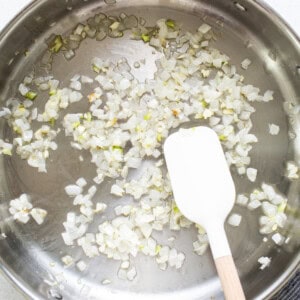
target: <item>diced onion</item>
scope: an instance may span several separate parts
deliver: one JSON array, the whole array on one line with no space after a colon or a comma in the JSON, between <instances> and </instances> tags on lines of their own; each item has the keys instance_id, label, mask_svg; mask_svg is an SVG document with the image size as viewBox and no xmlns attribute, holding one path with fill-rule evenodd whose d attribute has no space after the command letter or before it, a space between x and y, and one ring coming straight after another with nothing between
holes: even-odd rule
<instances>
[{"instance_id":1,"label":"diced onion","mask_svg":"<svg viewBox=\"0 0 300 300\"><path fill-rule=\"evenodd\" d=\"M83 261L78 261L80 262L76 263L76 268L77 266L78 270L82 272L86 270L87 266L85 262Z\"/></svg>"},{"instance_id":2,"label":"diced onion","mask_svg":"<svg viewBox=\"0 0 300 300\"><path fill-rule=\"evenodd\" d=\"M228 220L228 224L229 224L234 227L238 227L240 224L242 219L241 215L237 214L234 214L230 215L230 216Z\"/></svg>"},{"instance_id":3,"label":"diced onion","mask_svg":"<svg viewBox=\"0 0 300 300\"><path fill-rule=\"evenodd\" d=\"M72 197L76 196L80 194L81 194L82 190L82 187L81 187L77 185L69 185L65 187L65 190L66 194Z\"/></svg>"},{"instance_id":4,"label":"diced onion","mask_svg":"<svg viewBox=\"0 0 300 300\"><path fill-rule=\"evenodd\" d=\"M280 130L280 127L277 125L273 124L269 124L269 133L272 135L278 135Z\"/></svg>"},{"instance_id":5,"label":"diced onion","mask_svg":"<svg viewBox=\"0 0 300 300\"><path fill-rule=\"evenodd\" d=\"M271 258L262 256L262 257L259 258L258 261L259 262L261 266L260 267L261 270L263 270L270 265L271 261Z\"/></svg>"},{"instance_id":6,"label":"diced onion","mask_svg":"<svg viewBox=\"0 0 300 300\"><path fill-rule=\"evenodd\" d=\"M256 180L257 173L257 169L251 168L247 168L246 173L248 178L251 182L255 182Z\"/></svg>"},{"instance_id":7,"label":"diced onion","mask_svg":"<svg viewBox=\"0 0 300 300\"><path fill-rule=\"evenodd\" d=\"M251 62L251 60L247 58L245 59L241 62L241 67L246 70L250 66Z\"/></svg>"}]
</instances>

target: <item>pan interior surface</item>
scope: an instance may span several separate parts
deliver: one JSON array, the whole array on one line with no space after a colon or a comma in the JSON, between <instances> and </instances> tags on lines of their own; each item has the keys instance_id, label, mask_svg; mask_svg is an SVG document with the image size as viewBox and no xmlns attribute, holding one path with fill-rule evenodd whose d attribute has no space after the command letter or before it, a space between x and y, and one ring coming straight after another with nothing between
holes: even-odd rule
<instances>
[{"instance_id":1,"label":"pan interior surface","mask_svg":"<svg viewBox=\"0 0 300 300\"><path fill-rule=\"evenodd\" d=\"M260 142L256 144L251 152L252 166L260 170L256 182L251 185L247 179L233 174L237 193L249 193L263 182L272 184L287 197L290 210L285 236L290 237L289 243L277 248L271 239L263 243L263 236L259 234L258 212L249 212L238 206L233 210L242 215L244 219L238 229L225 225L229 240L246 296L250 299L268 297L278 289L297 267L300 258L299 247L299 181L289 181L283 176L286 162L290 160L299 160L299 137L290 138L300 125L297 116L288 116L284 110L283 102L289 99L299 106L300 58L300 44L291 32L275 17L255 1L198 1L194 0L130 1L121 0L111 4L101 1L67 1L44 0L36 1L14 20L2 34L0 44L0 97L3 104L11 96L17 96L18 85L28 73L34 70L37 75L53 74L64 87L76 73L92 76L91 60L95 57L116 61L125 56L131 66L136 61L146 59L145 65L132 71L140 80L151 79L156 71L155 61L161 55L146 44L131 40L129 34L119 39L107 38L100 42L93 39L84 39L73 60L67 61L61 53L55 55L51 70L45 70L41 65L48 47L46 42L52 34L65 35L79 23L100 12L115 16L124 13L144 18L150 26L161 18L172 19L181 24L184 31L195 31L203 22L212 26L217 38L213 45L230 57L232 64L236 65L240 74L244 75L246 82L264 90L273 90L275 100L268 104L254 103L256 111L253 120L253 129ZM39 173L18 157L0 156L0 181L1 189L0 200L1 232L8 236L0 241L0 260L3 269L31 298L68 299L116 299L122 296L140 299L144 297L194 299L223 298L210 251L200 257L194 253L192 244L197 235L196 229L184 229L179 232L167 230L153 235L162 244L171 236L176 236L174 246L186 255L186 261L180 270L169 269L161 272L153 259L140 254L132 260L139 275L131 282L119 279L117 275L120 264L101 255L90 260L85 257L79 247L67 247L61 237L66 214L74 208L64 191L64 187L82 177L92 180L95 171L87 152L80 153L85 160L78 160L79 152L69 146L70 140L62 134L58 136L59 150L52 152L47 165L48 173ZM11 220L8 210L10 200L23 193L31 194L34 203L48 210L48 217L41 227L32 222L22 225ZM89 232L95 232L99 224L113 217L114 207L133 201L127 198L117 200L109 193L113 180L107 178L98 189L96 196L98 201L107 203L109 207L106 214L98 217L89 228ZM80 272L75 267L65 268L61 262L61 257L70 253L77 261L82 259L88 263L87 271ZM271 266L261 272L257 261L260 256L272 257ZM280 133L276 137L269 135L268 126L272 122L280 126ZM11 138L10 128L1 120L2 137ZM240 68L240 64L247 57L253 62L247 71ZM88 104L79 102L71 111L84 111ZM136 176L150 163L146 160L132 176ZM112 281L109 286L100 284L105 278Z\"/></svg>"}]
</instances>

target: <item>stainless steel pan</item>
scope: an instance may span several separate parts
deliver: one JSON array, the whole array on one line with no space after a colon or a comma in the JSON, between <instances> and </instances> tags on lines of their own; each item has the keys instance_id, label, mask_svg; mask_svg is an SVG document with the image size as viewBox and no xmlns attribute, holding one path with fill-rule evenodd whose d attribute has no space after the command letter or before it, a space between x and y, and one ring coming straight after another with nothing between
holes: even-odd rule
<instances>
[{"instance_id":1,"label":"stainless steel pan","mask_svg":"<svg viewBox=\"0 0 300 300\"><path fill-rule=\"evenodd\" d=\"M254 214L246 214L239 208L235 209L243 213L245 221L239 229L227 229L230 242L246 295L248 299L258 299L269 298L282 286L298 267L300 259L299 181L290 182L283 177L285 162L289 159L299 160L299 115L287 116L283 109L283 101L289 99L299 106L300 99L300 43L297 37L272 10L261 1L241 0L119 0L113 5L100 0L41 0L35 1L10 23L0 35L0 98L2 102L16 94L18 85L26 74L34 68L37 74L45 74L45 69L41 68L41 63L48 46L45 41L53 34L65 34L79 22L83 22L96 13L103 12L115 15L124 12L145 18L150 25L162 16L180 21L185 29L196 29L203 20L212 25L218 36L217 47L231 57L234 64L238 65L246 56L254 62L245 75L248 82L264 90L271 89L275 91L275 102L266 106L257 104L253 130L263 141L256 146L251 154L255 166L261 171L258 180L272 183L288 197L290 212L286 235L290 237L290 242L278 249L272 242L263 243L258 231L258 217ZM47 176L38 174L17 157L0 157L0 218L1 232L5 232L7 238L0 240L0 256L1 268L31 299L118 299L122 298L142 299L146 298L165 299L204 299L212 297L223 298L209 252L201 258L193 254L191 244L195 232L185 231L178 236L177 243L187 255L187 262L181 271L161 271L149 260L144 257L138 257L135 262L140 276L133 284L118 280L116 275L119 264L100 256L89 264L88 272L80 273L73 269L64 269L60 261L61 255L71 252L77 259L83 254L77 249L67 249L60 236L65 215L70 208L68 202L64 201L63 187L80 173L88 176L90 168L88 163L79 164L76 152L68 150L53 154ZM130 62L146 57L146 66L140 76L148 76L153 73L155 56L143 45L134 43L125 37L121 39L106 39L102 42L87 39L82 44L75 58L68 62L60 54L55 57L51 72L64 83L76 72L89 72L89 62L95 56L117 58L125 55ZM22 226L8 220L8 201L23 192L33 194L37 202L48 210L49 216L45 224L39 227L32 223ZM274 140L261 128L275 120L281 127L280 135ZM272 264L266 271L260 271L256 259L262 255L272 257ZM99 199L110 200L109 192L104 187L98 195ZM2 122L1 127L2 136L10 136L8 125ZM104 286L100 282L105 278L113 278L112 285ZM237 190L250 190L252 186L242 186L242 182L237 182ZM291 131L295 131L296 139L290 139Z\"/></svg>"}]
</instances>

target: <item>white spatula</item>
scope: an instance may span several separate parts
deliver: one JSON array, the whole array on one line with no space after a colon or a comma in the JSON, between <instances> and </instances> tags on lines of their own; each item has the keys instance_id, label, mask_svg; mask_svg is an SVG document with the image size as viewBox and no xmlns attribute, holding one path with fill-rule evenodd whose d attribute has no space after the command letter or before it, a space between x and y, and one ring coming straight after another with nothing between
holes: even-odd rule
<instances>
[{"instance_id":1,"label":"white spatula","mask_svg":"<svg viewBox=\"0 0 300 300\"><path fill-rule=\"evenodd\" d=\"M188 129L182 129L167 138L164 145L164 153L176 203L182 214L192 221L201 225L206 229L215 263L222 285L226 299L232 299L241 300L245 299L243 291L233 259L224 228L224 221L234 205L235 197L235 187L217 134L211 129L207 127L197 127Z\"/></svg>"}]
</instances>

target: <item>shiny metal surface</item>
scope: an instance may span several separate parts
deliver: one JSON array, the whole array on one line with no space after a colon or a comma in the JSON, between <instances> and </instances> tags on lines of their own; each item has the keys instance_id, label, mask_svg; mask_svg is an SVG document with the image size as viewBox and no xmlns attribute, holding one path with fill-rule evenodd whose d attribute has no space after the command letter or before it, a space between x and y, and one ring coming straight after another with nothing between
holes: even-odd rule
<instances>
[{"instance_id":1,"label":"shiny metal surface","mask_svg":"<svg viewBox=\"0 0 300 300\"><path fill-rule=\"evenodd\" d=\"M269 105L255 104L257 111L254 117L254 131L260 141L251 152L253 164L260 171L256 185L234 176L237 191L250 191L262 181L275 184L280 191L287 195L291 209L286 235L291 235L290 243L278 249L272 242L262 243L262 236L258 234L258 216L254 213L249 213L238 206L233 209L244 216L244 221L239 228L226 228L233 253L247 298L252 299L269 298L297 268L300 260L299 181L289 182L283 177L285 161L292 159L299 160L300 137L289 141L288 132L293 126L299 133L299 119L287 117L282 108L283 100L290 99L299 104L300 98L300 45L298 39L272 12L258 1L240 0L238 6L235 1L213 0L142 0L120 0L112 6L98 0L82 1L41 0L35 1L0 34L0 98L2 102L16 93L18 84L33 67L38 74L45 72L40 66L41 59L47 48L45 41L52 33L63 34L99 11L117 15L122 11L144 17L150 25L161 17L173 18L183 23L183 28L193 30L203 21L213 26L218 35L216 46L232 58L232 62L237 65L247 56L254 62L245 75L246 81L264 90L271 89L275 91L275 101ZM140 276L132 283L121 281L116 276L119 264L101 256L89 262L77 248L70 248L64 245L60 235L63 229L62 223L71 205L63 191L64 186L78 178L79 173L91 179L94 171L86 159L83 164L79 162L77 152L67 147L69 142L60 135L61 150L52 154L46 175L38 173L17 157L0 157L0 228L8 237L0 241L0 257L1 267L32 299L116 299L122 298L142 299L146 298L167 299L206 299L212 296L223 299L210 252L200 258L193 253L191 244L197 233L190 230L183 230L179 233L175 246L185 253L188 259L181 271L160 271L152 260L140 256L134 261ZM90 60L95 56L117 58L125 55L130 62L147 57L146 66L138 71L140 78L151 77L155 69L155 56L149 48L125 38L121 39L106 39L101 43L87 39L81 46L75 58L68 63L60 54L55 58L51 73L64 84L76 73L89 73ZM48 210L49 216L43 226L37 226L32 222L24 226L9 220L8 202L22 192L28 192L37 204ZM82 273L73 268L65 269L60 262L60 257L68 252L78 259L82 257L89 265L88 270ZM263 255L272 257L272 266L263 272L258 269L257 258ZM97 195L100 201L110 202L109 188L111 183L107 181ZM276 139L268 134L267 123L276 122L282 128ZM1 123L2 136L10 136L10 131L6 124ZM101 281L109 277L113 282L108 286L101 285ZM157 235L157 239L163 239L164 235ZM22 55L29 49L30 55Z\"/></svg>"}]
</instances>

